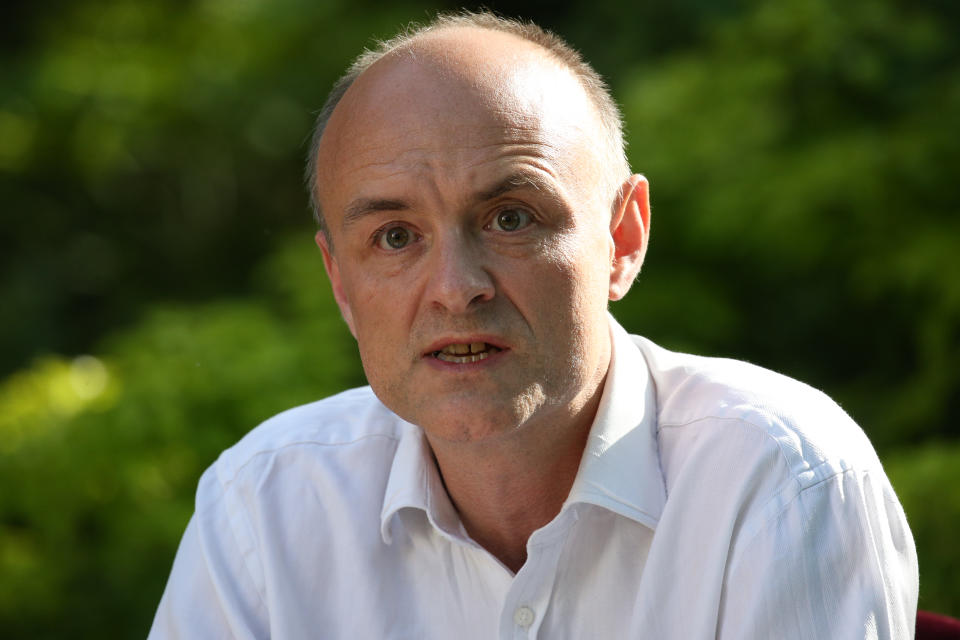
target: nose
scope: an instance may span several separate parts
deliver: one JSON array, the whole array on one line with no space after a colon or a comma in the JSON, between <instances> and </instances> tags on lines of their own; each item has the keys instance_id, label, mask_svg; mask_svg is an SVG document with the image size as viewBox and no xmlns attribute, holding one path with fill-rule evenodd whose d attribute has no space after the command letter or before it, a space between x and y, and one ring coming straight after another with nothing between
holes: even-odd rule
<instances>
[{"instance_id":1,"label":"nose","mask_svg":"<svg viewBox=\"0 0 960 640\"><path fill-rule=\"evenodd\" d=\"M492 299L495 291L494 282L484 263L483 252L466 238L459 234L455 234L437 243L434 252L434 258L431 262L427 294L431 303L453 313L465 312L472 306Z\"/></svg>"}]
</instances>

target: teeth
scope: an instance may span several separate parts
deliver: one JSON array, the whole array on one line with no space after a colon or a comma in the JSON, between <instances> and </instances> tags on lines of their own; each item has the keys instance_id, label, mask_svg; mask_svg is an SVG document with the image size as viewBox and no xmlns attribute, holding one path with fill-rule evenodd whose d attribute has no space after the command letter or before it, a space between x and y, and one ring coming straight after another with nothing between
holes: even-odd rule
<instances>
[{"instance_id":1,"label":"teeth","mask_svg":"<svg viewBox=\"0 0 960 640\"><path fill-rule=\"evenodd\" d=\"M487 358L492 354L500 351L500 349L484 342L474 342L469 344L463 343L458 343L447 345L442 350L434 352L433 356L442 361L461 364L476 362Z\"/></svg>"},{"instance_id":2,"label":"teeth","mask_svg":"<svg viewBox=\"0 0 960 640\"><path fill-rule=\"evenodd\" d=\"M466 344L461 343L457 343L446 346L443 350L446 353L457 355L462 355L470 353L470 346Z\"/></svg>"},{"instance_id":3,"label":"teeth","mask_svg":"<svg viewBox=\"0 0 960 640\"><path fill-rule=\"evenodd\" d=\"M472 353L476 354L487 350L487 344L484 342L474 342L469 344L463 343L456 343L448 345L441 352L453 355L464 355Z\"/></svg>"},{"instance_id":4,"label":"teeth","mask_svg":"<svg viewBox=\"0 0 960 640\"><path fill-rule=\"evenodd\" d=\"M477 362L487 358L492 353L488 351L480 353L459 356L448 354L442 351L437 353L436 357L442 361L461 364Z\"/></svg>"}]
</instances>

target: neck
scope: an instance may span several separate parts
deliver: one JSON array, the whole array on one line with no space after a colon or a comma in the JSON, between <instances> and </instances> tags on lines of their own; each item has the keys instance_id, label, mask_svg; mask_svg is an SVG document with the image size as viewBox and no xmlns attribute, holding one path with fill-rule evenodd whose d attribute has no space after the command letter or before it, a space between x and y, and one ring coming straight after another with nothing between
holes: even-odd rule
<instances>
[{"instance_id":1,"label":"neck","mask_svg":"<svg viewBox=\"0 0 960 640\"><path fill-rule=\"evenodd\" d=\"M531 534L549 522L558 514L572 487L603 388L602 381L575 415L548 425L526 425L494 442L453 443L428 437L448 493L467 531L473 539L496 557L513 572L517 572L526 560L526 544Z\"/></svg>"}]
</instances>

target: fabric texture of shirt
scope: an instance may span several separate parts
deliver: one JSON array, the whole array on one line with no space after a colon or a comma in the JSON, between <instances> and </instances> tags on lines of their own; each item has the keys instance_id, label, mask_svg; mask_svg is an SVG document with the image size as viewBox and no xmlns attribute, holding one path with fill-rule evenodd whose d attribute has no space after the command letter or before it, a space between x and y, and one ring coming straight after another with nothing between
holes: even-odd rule
<instances>
[{"instance_id":1,"label":"fabric texture of shirt","mask_svg":"<svg viewBox=\"0 0 960 640\"><path fill-rule=\"evenodd\" d=\"M525 638L790 639L913 638L918 586L916 551L904 513L865 434L839 407L818 390L744 362L673 353L627 333L611 318L614 356L573 488L557 517L529 537L526 563L515 575L469 537L449 499L422 431L384 407L367 386L280 414L255 429L218 459L200 480L194 514L186 530L151 631L150 638L520 639Z\"/></svg>"}]
</instances>

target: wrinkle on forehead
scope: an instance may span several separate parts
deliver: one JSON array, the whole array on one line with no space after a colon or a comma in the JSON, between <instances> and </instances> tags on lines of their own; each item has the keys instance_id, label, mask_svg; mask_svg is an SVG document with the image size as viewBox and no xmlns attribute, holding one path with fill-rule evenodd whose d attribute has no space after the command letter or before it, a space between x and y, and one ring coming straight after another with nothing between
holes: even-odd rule
<instances>
[{"instance_id":1,"label":"wrinkle on forehead","mask_svg":"<svg viewBox=\"0 0 960 640\"><path fill-rule=\"evenodd\" d=\"M555 157L559 151L555 145L543 141L520 138L505 142L471 145L460 145L455 149L450 149L440 145L410 147L390 152L390 147L372 145L354 150L351 154L350 166L342 168L341 175L347 175L360 171L371 170L376 171L382 166L387 173L383 177L402 171L399 167L410 167L427 164L439 154L458 154L463 156L463 168L468 169L488 161L490 157L498 155L515 157L526 156L545 159ZM489 154L476 153L488 150Z\"/></svg>"}]
</instances>

